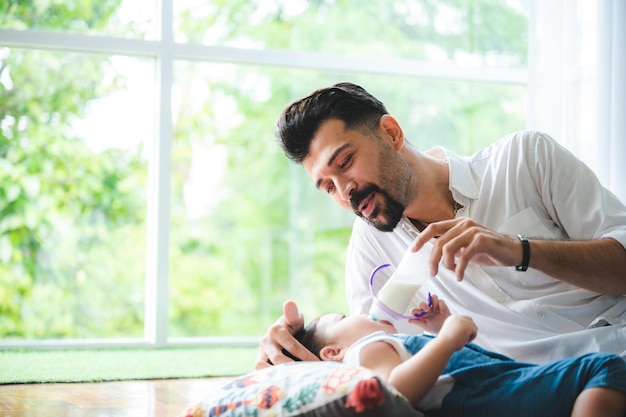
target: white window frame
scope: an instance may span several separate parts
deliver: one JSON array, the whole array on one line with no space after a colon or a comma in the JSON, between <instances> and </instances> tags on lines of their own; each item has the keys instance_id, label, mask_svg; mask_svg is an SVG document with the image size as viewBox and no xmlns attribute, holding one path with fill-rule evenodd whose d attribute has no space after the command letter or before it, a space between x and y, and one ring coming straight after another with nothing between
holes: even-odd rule
<instances>
[{"instance_id":1,"label":"white window frame","mask_svg":"<svg viewBox=\"0 0 626 417\"><path fill-rule=\"evenodd\" d=\"M45 31L0 29L0 46L59 52L85 53L150 58L155 60L157 69L155 119L158 123L154 151L148 158L147 244L144 337L124 339L56 339L0 341L0 349L20 348L41 349L67 348L146 347L217 345L258 345L259 339L252 337L204 337L168 338L168 305L170 201L171 150L173 134L171 100L174 61L181 60L259 65L283 68L297 68L330 71L406 76L417 78L435 78L441 80L497 83L528 86L528 68L463 67L449 63L431 63L418 60L385 58L380 59L311 52L280 50L255 50L195 44L182 44L174 42L172 2L160 0L158 6L158 33L155 40L145 40Z\"/></svg>"}]
</instances>

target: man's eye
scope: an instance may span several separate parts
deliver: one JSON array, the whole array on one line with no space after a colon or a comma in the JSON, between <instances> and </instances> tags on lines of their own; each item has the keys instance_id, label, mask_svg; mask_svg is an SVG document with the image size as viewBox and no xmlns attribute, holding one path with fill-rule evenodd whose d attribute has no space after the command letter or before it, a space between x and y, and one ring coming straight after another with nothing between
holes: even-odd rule
<instances>
[{"instance_id":1,"label":"man's eye","mask_svg":"<svg viewBox=\"0 0 626 417\"><path fill-rule=\"evenodd\" d=\"M334 185L331 181L326 189L326 192L330 194L334 189Z\"/></svg>"},{"instance_id":2,"label":"man's eye","mask_svg":"<svg viewBox=\"0 0 626 417\"><path fill-rule=\"evenodd\" d=\"M343 161L340 165L340 169L346 169L350 164L352 160L352 154L349 154Z\"/></svg>"}]
</instances>

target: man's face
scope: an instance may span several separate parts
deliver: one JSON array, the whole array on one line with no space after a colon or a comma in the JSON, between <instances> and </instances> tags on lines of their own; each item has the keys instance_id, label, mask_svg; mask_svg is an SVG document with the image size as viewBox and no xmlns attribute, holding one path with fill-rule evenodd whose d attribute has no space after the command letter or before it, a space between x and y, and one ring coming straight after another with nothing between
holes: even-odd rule
<instances>
[{"instance_id":1,"label":"man's face","mask_svg":"<svg viewBox=\"0 0 626 417\"><path fill-rule=\"evenodd\" d=\"M410 175L408 168L398 156L397 151L378 134L373 138L357 130L345 129L343 121L331 119L322 124L314 136L307 156L303 161L303 166L314 182L317 188L330 194L336 203L368 221L382 231L392 231L401 218L406 204L406 189L408 181L404 175Z\"/></svg>"}]
</instances>

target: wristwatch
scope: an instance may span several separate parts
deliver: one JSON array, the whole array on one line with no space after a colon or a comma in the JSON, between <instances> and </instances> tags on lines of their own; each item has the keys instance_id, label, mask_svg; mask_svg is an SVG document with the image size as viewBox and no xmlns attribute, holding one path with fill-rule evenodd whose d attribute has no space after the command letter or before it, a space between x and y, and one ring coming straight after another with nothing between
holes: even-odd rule
<instances>
[{"instance_id":1,"label":"wristwatch","mask_svg":"<svg viewBox=\"0 0 626 417\"><path fill-rule=\"evenodd\" d=\"M528 239L524 236L523 236L519 234L517 236L520 241L522 244L523 251L522 262L521 264L515 267L517 271L525 271L528 269L530 257L530 245Z\"/></svg>"}]
</instances>

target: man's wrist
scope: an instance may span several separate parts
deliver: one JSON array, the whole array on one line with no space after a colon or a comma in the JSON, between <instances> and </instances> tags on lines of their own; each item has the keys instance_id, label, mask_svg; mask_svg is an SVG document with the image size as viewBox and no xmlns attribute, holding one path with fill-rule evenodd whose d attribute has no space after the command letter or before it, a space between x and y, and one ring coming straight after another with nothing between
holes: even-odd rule
<instances>
[{"instance_id":1,"label":"man's wrist","mask_svg":"<svg viewBox=\"0 0 626 417\"><path fill-rule=\"evenodd\" d=\"M523 252L522 253L522 260L521 264L515 267L517 271L525 271L528 269L530 258L530 245L528 239L524 236L518 234L517 236L520 241L522 245Z\"/></svg>"}]
</instances>

